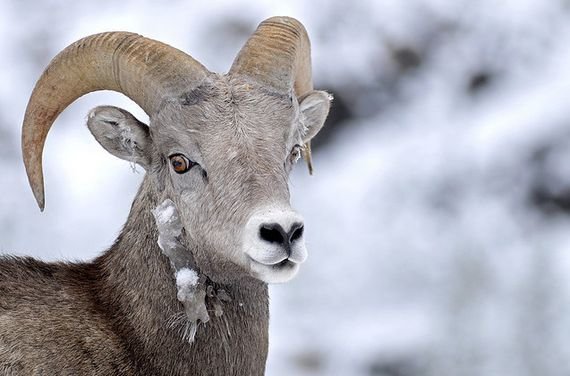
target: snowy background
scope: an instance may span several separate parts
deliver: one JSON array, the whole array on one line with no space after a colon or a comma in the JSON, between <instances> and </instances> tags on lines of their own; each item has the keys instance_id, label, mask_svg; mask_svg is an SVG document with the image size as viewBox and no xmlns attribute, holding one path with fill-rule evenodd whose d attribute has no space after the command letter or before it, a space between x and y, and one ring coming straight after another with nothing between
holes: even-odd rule
<instances>
[{"instance_id":1,"label":"snowy background","mask_svg":"<svg viewBox=\"0 0 570 376\"><path fill-rule=\"evenodd\" d=\"M315 145L316 176L310 178L301 164L292 176L294 206L306 216L310 257L293 283L271 287L272 305L268 375L380 375L387 376L438 375L508 376L570 375L570 70L570 0L512 0L498 1L438 0L299 1L282 2L229 0L205 2L100 1L92 2L5 0L0 2L0 204L0 253L25 254L48 260L90 260L111 244L123 223L142 175L132 172L128 164L110 156L91 137L84 124L87 111L98 104L120 105L146 120L140 108L117 93L94 93L76 102L60 116L47 141L45 160L47 204L45 213L40 215L26 180L19 150L20 125L32 86L50 59L68 44L88 34L112 30L135 31L187 51L213 71L225 72L242 44L260 21L272 15L291 15L303 21L312 39L315 87L332 91L336 99L331 117Z\"/></svg>"}]
</instances>

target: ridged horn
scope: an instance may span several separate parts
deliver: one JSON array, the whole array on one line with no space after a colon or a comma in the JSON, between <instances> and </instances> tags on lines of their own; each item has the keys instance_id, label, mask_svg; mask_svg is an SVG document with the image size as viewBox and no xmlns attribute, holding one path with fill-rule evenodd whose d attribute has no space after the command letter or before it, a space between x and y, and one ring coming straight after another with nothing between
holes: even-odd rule
<instances>
[{"instance_id":1,"label":"ridged horn","mask_svg":"<svg viewBox=\"0 0 570 376\"><path fill-rule=\"evenodd\" d=\"M305 27L298 20L289 17L272 17L262 22L240 51L228 73L246 75L263 84L268 85L280 91L287 92L294 88L295 94L299 97L313 90L310 43ZM310 143L307 143L303 151L303 156L307 163L311 175L313 171Z\"/></svg>"},{"instance_id":2,"label":"ridged horn","mask_svg":"<svg viewBox=\"0 0 570 376\"><path fill-rule=\"evenodd\" d=\"M209 73L206 68L187 54L168 45L141 36L137 34L124 32L108 32L94 35L84 38L70 45L58 54L50 63L37 82L27 106L22 129L22 145L23 157L29 182L39 207L43 211L45 204L42 156L46 137L57 116L70 104L78 98L90 92L101 90L111 90L123 93L139 105L149 116L156 112L165 96L180 94L199 83Z\"/></svg>"}]
</instances>

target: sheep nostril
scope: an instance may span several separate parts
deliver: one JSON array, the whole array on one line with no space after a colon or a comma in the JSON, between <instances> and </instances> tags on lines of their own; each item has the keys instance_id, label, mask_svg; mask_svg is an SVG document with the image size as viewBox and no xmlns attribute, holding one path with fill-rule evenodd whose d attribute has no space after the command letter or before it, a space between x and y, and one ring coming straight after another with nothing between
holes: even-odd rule
<instances>
[{"instance_id":1,"label":"sheep nostril","mask_svg":"<svg viewBox=\"0 0 570 376\"><path fill-rule=\"evenodd\" d=\"M291 243L292 243L301 238L303 234L304 230L304 226L301 224L294 224L290 232L290 236L289 238Z\"/></svg>"},{"instance_id":2,"label":"sheep nostril","mask_svg":"<svg viewBox=\"0 0 570 376\"><path fill-rule=\"evenodd\" d=\"M264 240L271 243L276 243L282 245L284 244L285 240L284 236L284 232L282 228L279 224L265 224L260 227L259 236Z\"/></svg>"},{"instance_id":3,"label":"sheep nostril","mask_svg":"<svg viewBox=\"0 0 570 376\"><path fill-rule=\"evenodd\" d=\"M289 232L285 232L282 226L278 223L266 223L261 225L259 229L259 237L264 241L275 244L281 247L287 254L290 258L294 244L302 238L304 231L304 227L302 223L297 222L292 225Z\"/></svg>"}]
</instances>

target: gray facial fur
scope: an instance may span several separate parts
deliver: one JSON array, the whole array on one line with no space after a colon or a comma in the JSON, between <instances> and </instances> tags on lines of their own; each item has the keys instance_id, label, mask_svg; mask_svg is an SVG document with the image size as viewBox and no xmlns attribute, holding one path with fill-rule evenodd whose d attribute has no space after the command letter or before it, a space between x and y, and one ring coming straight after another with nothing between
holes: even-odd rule
<instances>
[{"instance_id":1,"label":"gray facial fur","mask_svg":"<svg viewBox=\"0 0 570 376\"><path fill-rule=\"evenodd\" d=\"M258 229L245 230L254 213L271 212L288 223L290 217L302 222L302 218L291 209L289 201L288 176L300 147L316 134L321 127L328 112L330 97L326 92L313 91L304 96L300 104L292 93L272 92L265 87L244 77L232 77L213 74L199 86L177 97L166 99L158 112L150 116L150 132L145 132L146 127L123 110L103 107L93 110L88 121L89 129L95 129L95 122L103 131L93 132L96 139L112 154L131 161L136 160L152 177L158 191L162 192L161 200L171 199L177 209L184 232L180 237L180 243L192 253L197 267L214 281L226 283L250 275L268 282L279 282L289 280L298 270L298 262L279 267L265 261L283 259L278 255L263 258L264 241L256 241ZM179 154L196 164L188 171L180 175L172 169L169 157ZM132 156L132 148L124 150L120 145L136 145L135 151L142 156ZM109 147L109 140L120 139L123 134L131 138L127 141L115 142ZM304 254L304 242L301 238L294 247ZM110 129L117 122L122 133L117 136L117 127ZM304 255L291 260L305 260ZM147 147L143 150L138 149L141 144Z\"/></svg>"}]
</instances>

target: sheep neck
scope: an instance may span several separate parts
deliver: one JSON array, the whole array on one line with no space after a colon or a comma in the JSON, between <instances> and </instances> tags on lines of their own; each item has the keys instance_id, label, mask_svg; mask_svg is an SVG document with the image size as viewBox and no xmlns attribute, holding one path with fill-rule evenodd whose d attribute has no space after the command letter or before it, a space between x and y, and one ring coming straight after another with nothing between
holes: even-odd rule
<instances>
[{"instance_id":1,"label":"sheep neck","mask_svg":"<svg viewBox=\"0 0 570 376\"><path fill-rule=\"evenodd\" d=\"M245 278L223 286L210 283L216 288L221 288L231 296L231 302L225 302L222 316L211 315L212 319L207 323L199 326L193 344L183 338L188 327L184 315L184 308L177 298L176 284L170 263L157 244L158 233L151 211L158 203L157 195L147 176L143 182L135 199L123 231L109 251L95 261L103 276L99 290L101 303L107 311L137 368L148 374L202 374L204 367L208 367L208 374L263 374L266 360L268 343L268 296L266 284L251 278Z\"/></svg>"}]
</instances>

